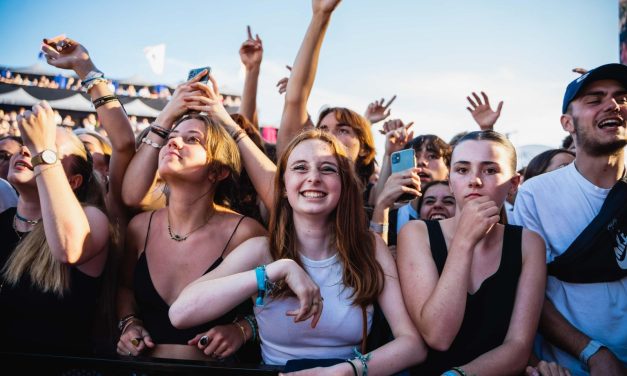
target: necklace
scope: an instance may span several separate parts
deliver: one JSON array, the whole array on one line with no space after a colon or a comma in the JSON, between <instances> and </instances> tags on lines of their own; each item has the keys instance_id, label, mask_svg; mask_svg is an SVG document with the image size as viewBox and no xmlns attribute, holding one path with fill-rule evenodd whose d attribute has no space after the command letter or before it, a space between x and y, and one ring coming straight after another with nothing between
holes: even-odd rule
<instances>
[{"instance_id":1,"label":"necklace","mask_svg":"<svg viewBox=\"0 0 627 376\"><path fill-rule=\"evenodd\" d=\"M35 225L39 223L41 220L41 218L34 220L30 220L22 216L16 211L15 215L15 219L16 218L21 221L27 223L31 225Z\"/></svg>"},{"instance_id":2,"label":"necklace","mask_svg":"<svg viewBox=\"0 0 627 376\"><path fill-rule=\"evenodd\" d=\"M205 222L190 231L186 234L185 235L181 235L174 233L173 232L171 228L170 221L169 210L167 211L168 225L168 229L169 235L171 239L177 242L181 242L186 240L192 233L205 226L209 221L213 215L213 214L210 215Z\"/></svg>"},{"instance_id":3,"label":"necklace","mask_svg":"<svg viewBox=\"0 0 627 376\"><path fill-rule=\"evenodd\" d=\"M17 229L17 220L16 222L17 217L15 215L12 222L12 227L18 238L18 242L22 240L22 237L29 231L25 231L23 232ZM39 222L38 220L37 222Z\"/></svg>"}]
</instances>

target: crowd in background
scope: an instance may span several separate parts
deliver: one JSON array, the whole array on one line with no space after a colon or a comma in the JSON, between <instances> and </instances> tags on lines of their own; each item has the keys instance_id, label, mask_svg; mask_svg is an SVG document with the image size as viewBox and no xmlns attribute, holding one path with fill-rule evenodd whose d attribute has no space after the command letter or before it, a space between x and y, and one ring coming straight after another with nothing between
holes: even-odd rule
<instances>
[{"instance_id":1,"label":"crowd in background","mask_svg":"<svg viewBox=\"0 0 627 376\"><path fill-rule=\"evenodd\" d=\"M498 131L503 102L493 106L485 92L468 94L468 110L477 125L447 141L434 134L415 134L413 123L390 117L394 98L375 100L364 110L328 106L314 120L306 107L315 80L320 49L339 0L313 0L311 19L289 75L276 85L286 97L276 143L265 142L260 134L256 100L264 42L249 29L238 53L247 73L238 114L228 114L216 78L204 70L166 95L169 101L155 119L128 117L117 95L142 95L130 87L114 87L80 42L62 36L44 40L42 51L49 65L71 71L79 78L62 87L88 92L97 113L80 120L62 116L44 101L28 109L3 113L0 137L0 278L0 351L178 359L279 365L287 375L625 375L627 371L627 260L627 218L624 148L627 143L627 66L612 63L586 71L566 87L560 124L568 134L562 146L539 154L520 170L513 144ZM59 83L42 77L35 82L3 71L3 82L59 87ZM385 134L384 153L377 163L373 132Z\"/></svg>"}]
</instances>

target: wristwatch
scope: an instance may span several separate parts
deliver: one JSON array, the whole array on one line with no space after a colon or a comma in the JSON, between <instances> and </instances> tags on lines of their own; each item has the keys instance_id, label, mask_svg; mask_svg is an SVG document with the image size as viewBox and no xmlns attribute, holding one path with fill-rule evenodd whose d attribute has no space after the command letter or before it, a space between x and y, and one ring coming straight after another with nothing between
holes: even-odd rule
<instances>
[{"instance_id":1,"label":"wristwatch","mask_svg":"<svg viewBox=\"0 0 627 376\"><path fill-rule=\"evenodd\" d=\"M55 151L49 149L45 149L40 153L31 158L31 164L33 168L41 164L46 164L50 165L56 163L58 159Z\"/></svg>"},{"instance_id":2,"label":"wristwatch","mask_svg":"<svg viewBox=\"0 0 627 376\"><path fill-rule=\"evenodd\" d=\"M586 346L581 352L579 356L580 360L583 364L585 368L585 369L589 369L588 363L590 358L599 351L601 347L605 347L606 346L599 342L594 340L590 340L590 341Z\"/></svg>"}]
</instances>

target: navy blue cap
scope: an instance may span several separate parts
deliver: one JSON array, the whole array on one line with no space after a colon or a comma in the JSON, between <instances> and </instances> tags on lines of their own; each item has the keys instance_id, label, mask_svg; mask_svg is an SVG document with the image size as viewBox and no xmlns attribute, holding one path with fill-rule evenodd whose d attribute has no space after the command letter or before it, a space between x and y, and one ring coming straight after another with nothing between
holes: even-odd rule
<instances>
[{"instance_id":1,"label":"navy blue cap","mask_svg":"<svg viewBox=\"0 0 627 376\"><path fill-rule=\"evenodd\" d=\"M627 66L622 64L613 63L600 66L589 71L573 81L567 86L563 101L562 109L562 113L565 114L570 103L572 101L577 97L583 87L595 81L607 79L615 80L621 83L627 88Z\"/></svg>"}]
</instances>

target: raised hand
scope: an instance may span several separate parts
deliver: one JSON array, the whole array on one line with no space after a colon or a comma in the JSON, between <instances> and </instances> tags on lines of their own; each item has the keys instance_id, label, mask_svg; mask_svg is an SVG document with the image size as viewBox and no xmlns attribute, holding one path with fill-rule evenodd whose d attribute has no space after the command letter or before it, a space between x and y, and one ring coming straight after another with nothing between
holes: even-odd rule
<instances>
[{"instance_id":1,"label":"raised hand","mask_svg":"<svg viewBox=\"0 0 627 376\"><path fill-rule=\"evenodd\" d=\"M393 119L384 123L383 128L380 132L386 136L385 154L390 155L392 153L403 149L406 143L410 141L413 137L413 130L409 130L414 123L412 122L405 124L399 119Z\"/></svg>"},{"instance_id":2,"label":"raised hand","mask_svg":"<svg viewBox=\"0 0 627 376\"><path fill-rule=\"evenodd\" d=\"M282 94L286 92L289 79L288 77L284 77L278 81L276 85L278 88L279 94ZM286 64L286 68L291 72L292 68L291 66L287 65Z\"/></svg>"},{"instance_id":3,"label":"raised hand","mask_svg":"<svg viewBox=\"0 0 627 376\"><path fill-rule=\"evenodd\" d=\"M332 13L342 0L312 0L312 7L313 13Z\"/></svg>"},{"instance_id":4,"label":"raised hand","mask_svg":"<svg viewBox=\"0 0 627 376\"><path fill-rule=\"evenodd\" d=\"M55 142L56 140L56 124L53 110L46 101L41 101L33 106L31 111L27 110L22 115L18 115L17 120L18 126L24 143L33 155L38 153L46 149L56 150Z\"/></svg>"},{"instance_id":5,"label":"raised hand","mask_svg":"<svg viewBox=\"0 0 627 376\"><path fill-rule=\"evenodd\" d=\"M257 33L254 39L253 37L250 26L247 26L247 30L248 38L243 43L239 51L241 61L247 70L250 70L259 68L263 57L263 48L262 41Z\"/></svg>"},{"instance_id":6,"label":"raised hand","mask_svg":"<svg viewBox=\"0 0 627 376\"><path fill-rule=\"evenodd\" d=\"M200 91L200 94L187 97L184 99L193 104L188 104L188 108L198 111L205 112L211 117L224 123L233 121L222 103L222 97L219 93L217 81L209 74L209 80L211 83L211 87L205 84L198 82L191 83L192 88Z\"/></svg>"},{"instance_id":7,"label":"raised hand","mask_svg":"<svg viewBox=\"0 0 627 376\"><path fill-rule=\"evenodd\" d=\"M391 111L390 106L396 98L395 94L384 106L384 97L379 101L375 101L369 104L366 111L364 115L370 122L372 124L374 124L385 119L390 116Z\"/></svg>"},{"instance_id":8,"label":"raised hand","mask_svg":"<svg viewBox=\"0 0 627 376\"><path fill-rule=\"evenodd\" d=\"M483 91L481 93L483 100L474 92L472 92L473 99L469 96L466 97L471 106L467 108L482 131L483 130L492 130L496 122L500 116L503 103L503 101L499 102L496 111L493 111L490 105L488 97Z\"/></svg>"},{"instance_id":9,"label":"raised hand","mask_svg":"<svg viewBox=\"0 0 627 376\"><path fill-rule=\"evenodd\" d=\"M91 70L95 70L95 67L86 48L79 43L62 35L48 39L43 39L43 43L41 49L48 63L53 66L64 69L73 69L82 80Z\"/></svg>"},{"instance_id":10,"label":"raised hand","mask_svg":"<svg viewBox=\"0 0 627 376\"><path fill-rule=\"evenodd\" d=\"M171 99L165 106L157 119L157 123L161 126L169 128L175 120L181 116L186 112L195 109L191 106L197 106L201 105L201 102L191 99L203 95L203 91L194 86L203 77L208 74L207 70L203 70L202 72L188 81L179 85L174 92Z\"/></svg>"},{"instance_id":11,"label":"raised hand","mask_svg":"<svg viewBox=\"0 0 627 376\"><path fill-rule=\"evenodd\" d=\"M421 195L421 182L418 173L418 168L412 168L414 169L398 172L390 175L385 183L384 187L380 194L377 197L377 205L381 205L385 208L389 208L393 206L404 193L408 193L418 197Z\"/></svg>"}]
</instances>

